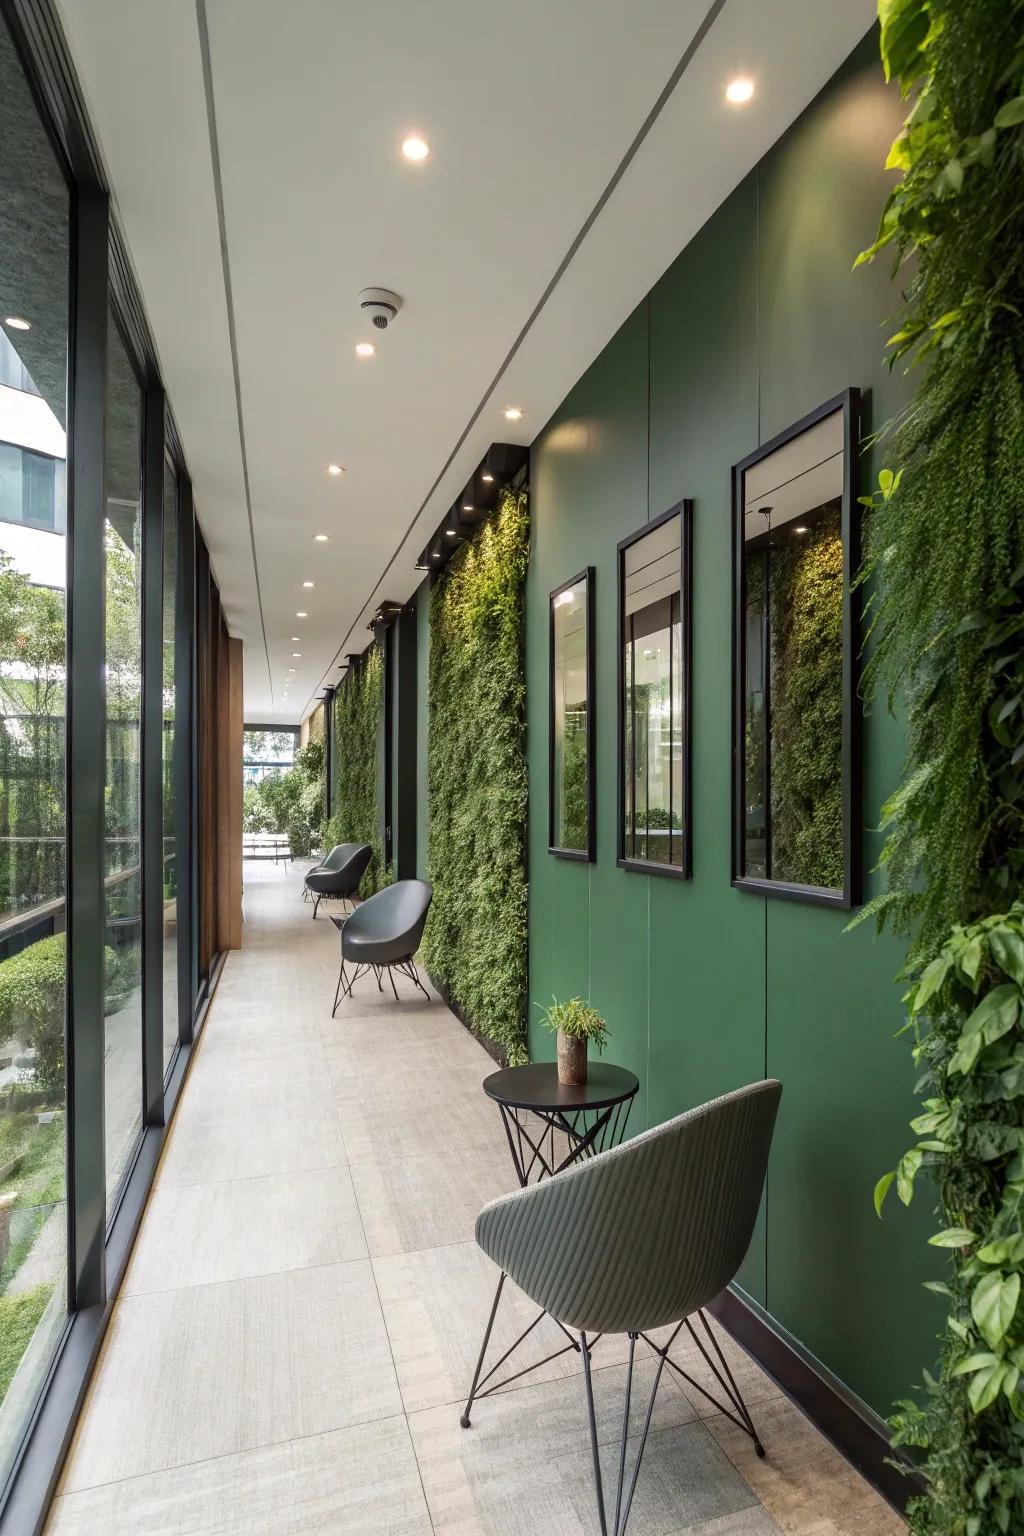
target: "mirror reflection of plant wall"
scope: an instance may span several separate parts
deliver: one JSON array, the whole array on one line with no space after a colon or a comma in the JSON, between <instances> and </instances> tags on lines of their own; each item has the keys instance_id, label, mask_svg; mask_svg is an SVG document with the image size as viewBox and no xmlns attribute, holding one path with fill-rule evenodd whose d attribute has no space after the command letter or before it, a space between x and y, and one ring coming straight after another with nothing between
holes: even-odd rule
<instances>
[{"instance_id":1,"label":"mirror reflection of plant wall","mask_svg":"<svg viewBox=\"0 0 1024 1536\"><path fill-rule=\"evenodd\" d=\"M352 666L334 696L335 759L337 779L337 808L326 827L323 840L326 850L341 842L369 843L374 854L360 885L360 895L365 898L393 881L393 872L385 861L379 778L379 735L382 725L384 702L384 659L381 647L373 643L357 668Z\"/></svg>"},{"instance_id":2,"label":"mirror reflection of plant wall","mask_svg":"<svg viewBox=\"0 0 1024 1536\"><path fill-rule=\"evenodd\" d=\"M619 544L619 867L684 876L690 874L692 841L690 807L691 548L692 502L684 501Z\"/></svg>"},{"instance_id":3,"label":"mirror reflection of plant wall","mask_svg":"<svg viewBox=\"0 0 1024 1536\"><path fill-rule=\"evenodd\" d=\"M559 856L593 861L595 852L594 753L594 665L593 642L594 570L590 568L551 593L549 604L550 688L549 750L549 851Z\"/></svg>"},{"instance_id":4,"label":"mirror reflection of plant wall","mask_svg":"<svg viewBox=\"0 0 1024 1536\"><path fill-rule=\"evenodd\" d=\"M736 467L736 548L737 552L735 810L734 882L840 905L851 905L855 875L852 830L853 761L852 650L849 580L851 561L853 391L827 404Z\"/></svg>"},{"instance_id":5,"label":"mirror reflection of plant wall","mask_svg":"<svg viewBox=\"0 0 1024 1536\"><path fill-rule=\"evenodd\" d=\"M525 740L524 587L530 546L526 492L504 491L494 515L449 561L432 590L430 616L428 771L429 816L429 875L435 891L423 943L427 967L474 1029L497 1044L511 1064L526 1057L527 955L526 827L528 792Z\"/></svg>"}]
</instances>

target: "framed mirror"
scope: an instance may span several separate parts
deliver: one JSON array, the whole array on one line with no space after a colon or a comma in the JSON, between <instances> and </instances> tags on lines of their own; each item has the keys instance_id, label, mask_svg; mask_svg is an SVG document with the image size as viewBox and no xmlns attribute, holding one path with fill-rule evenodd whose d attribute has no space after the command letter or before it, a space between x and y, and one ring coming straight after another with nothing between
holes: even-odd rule
<instances>
[{"instance_id":1,"label":"framed mirror","mask_svg":"<svg viewBox=\"0 0 1024 1536\"><path fill-rule=\"evenodd\" d=\"M789 898L848 908L860 898L859 721L855 697L856 641L851 584L857 568L855 529L859 396L851 389L829 401L738 464L733 471L734 620L733 795L733 884Z\"/></svg>"},{"instance_id":2,"label":"framed mirror","mask_svg":"<svg viewBox=\"0 0 1024 1536\"><path fill-rule=\"evenodd\" d=\"M692 502L683 501L618 545L619 681L618 866L636 871L687 877L691 870L691 747L690 740L692 647L691 584Z\"/></svg>"},{"instance_id":3,"label":"framed mirror","mask_svg":"<svg viewBox=\"0 0 1024 1536\"><path fill-rule=\"evenodd\" d=\"M556 856L592 862L596 855L595 757L594 752L594 569L590 567L549 594L550 715L549 720L549 851Z\"/></svg>"}]
</instances>

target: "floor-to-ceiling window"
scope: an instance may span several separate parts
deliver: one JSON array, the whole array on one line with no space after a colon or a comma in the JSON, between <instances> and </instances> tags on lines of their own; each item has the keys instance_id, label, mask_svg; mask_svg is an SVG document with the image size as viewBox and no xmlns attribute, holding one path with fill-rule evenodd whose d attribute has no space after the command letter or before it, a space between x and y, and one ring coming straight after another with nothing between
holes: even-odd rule
<instances>
[{"instance_id":1,"label":"floor-to-ceiling window","mask_svg":"<svg viewBox=\"0 0 1024 1536\"><path fill-rule=\"evenodd\" d=\"M66 1139L64 902L66 893L64 796L65 740L66 439L69 284L69 191L17 62L10 37L0 21L0 1488L6 1479L67 1321L65 1158Z\"/></svg>"},{"instance_id":2,"label":"floor-to-ceiling window","mask_svg":"<svg viewBox=\"0 0 1024 1536\"><path fill-rule=\"evenodd\" d=\"M163 505L162 666L162 830L163 942L163 1037L165 1070L169 1064L178 1040L178 977L177 954L178 930L178 870L175 815L175 724L177 579L178 575L177 476L168 462L164 469Z\"/></svg>"},{"instance_id":3,"label":"floor-to-ceiling window","mask_svg":"<svg viewBox=\"0 0 1024 1536\"><path fill-rule=\"evenodd\" d=\"M104 522L106 677L105 883L106 887L105 1086L106 1185L109 1218L142 1126L141 716L142 698L142 520L141 515L142 391L113 315L109 316L107 342L106 497Z\"/></svg>"}]
</instances>

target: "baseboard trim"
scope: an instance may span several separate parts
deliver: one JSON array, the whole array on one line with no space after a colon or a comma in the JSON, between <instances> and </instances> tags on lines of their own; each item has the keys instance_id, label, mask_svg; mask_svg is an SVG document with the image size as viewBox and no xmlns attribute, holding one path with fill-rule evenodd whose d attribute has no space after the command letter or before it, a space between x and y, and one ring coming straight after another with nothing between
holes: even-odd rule
<instances>
[{"instance_id":1,"label":"baseboard trim","mask_svg":"<svg viewBox=\"0 0 1024 1536\"><path fill-rule=\"evenodd\" d=\"M708 1308L736 1340L761 1366L866 1480L902 1515L909 1500L925 1490L921 1472L892 1448L884 1422L827 1375L778 1330L764 1314L738 1292L731 1289L722 1293Z\"/></svg>"}]
</instances>

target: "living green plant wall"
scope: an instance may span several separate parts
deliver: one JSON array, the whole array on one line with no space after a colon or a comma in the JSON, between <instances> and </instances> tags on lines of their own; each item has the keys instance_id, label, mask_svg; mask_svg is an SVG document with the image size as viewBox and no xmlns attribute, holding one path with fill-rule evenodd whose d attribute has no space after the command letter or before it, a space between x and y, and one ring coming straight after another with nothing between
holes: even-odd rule
<instances>
[{"instance_id":1,"label":"living green plant wall","mask_svg":"<svg viewBox=\"0 0 1024 1536\"><path fill-rule=\"evenodd\" d=\"M527 589L530 1000L544 1008L553 997L586 997L610 1024L607 1059L633 1069L641 1080L630 1132L768 1074L784 1083L763 1211L738 1283L750 1301L880 1415L907 1393L935 1352L944 1309L920 1284L938 1265L926 1209L879 1223L869 1198L876 1178L903 1150L915 1076L900 1029L899 942L866 924L847 934L847 913L735 889L730 885L732 521L730 466L848 386L863 391L868 435L907 402L909 382L886 368L881 353L900 295L883 263L851 272L854 256L873 236L891 177L882 167L905 110L884 79L873 34L689 244L574 387L532 446L531 555ZM688 495L693 498L693 876L684 882L616 867L617 678L616 543ZM588 564L595 567L597 862L589 865L548 855L548 593ZM899 781L906 741L902 724L878 706L864 720L864 862L870 871L882 849L876 809ZM530 1048L536 1059L551 1059L554 1045L531 1005ZM862 486L871 484L882 461L876 444L861 462ZM868 894L882 890L881 876L868 874Z\"/></svg>"},{"instance_id":2,"label":"living green plant wall","mask_svg":"<svg viewBox=\"0 0 1024 1536\"><path fill-rule=\"evenodd\" d=\"M530 550L526 492L506 490L491 520L449 561L432 591L430 613L428 776L429 814L429 876L435 891L424 939L424 957L431 975L442 984L467 1022L499 1046L511 1064L526 1058L527 939L526 820L528 790L525 751L524 586Z\"/></svg>"},{"instance_id":3,"label":"living green plant wall","mask_svg":"<svg viewBox=\"0 0 1024 1536\"><path fill-rule=\"evenodd\" d=\"M360 886L360 894L365 898L392 882L392 872L385 863L381 803L379 739L382 728L384 700L384 660L380 646L373 643L356 669L350 669L334 697L335 763L338 808L328 823L324 840L327 847L349 842L369 843L374 853Z\"/></svg>"}]
</instances>

